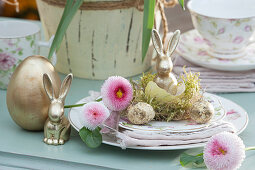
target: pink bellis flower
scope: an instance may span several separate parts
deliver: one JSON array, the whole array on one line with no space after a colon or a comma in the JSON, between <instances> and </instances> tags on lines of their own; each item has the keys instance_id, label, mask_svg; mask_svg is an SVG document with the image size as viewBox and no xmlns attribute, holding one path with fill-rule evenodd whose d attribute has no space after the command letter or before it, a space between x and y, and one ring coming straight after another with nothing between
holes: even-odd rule
<instances>
[{"instance_id":1,"label":"pink bellis flower","mask_svg":"<svg viewBox=\"0 0 255 170\"><path fill-rule=\"evenodd\" d=\"M213 170L233 170L238 169L241 165L245 157L245 151L251 150L255 150L255 147L249 147L245 148L245 146L241 138L239 138L236 134L227 132L221 132L211 137L208 141L204 149L203 153L198 154L194 156L184 153L181 154L180 158L180 162L182 166L186 166L193 165L196 167L201 167L205 165L208 169Z\"/></svg>"},{"instance_id":2,"label":"pink bellis flower","mask_svg":"<svg viewBox=\"0 0 255 170\"><path fill-rule=\"evenodd\" d=\"M102 86L101 91L102 99L104 103L107 108L113 111L121 111L127 108L129 105L133 97L133 90L132 86L128 80L122 77L118 76L111 76L106 80Z\"/></svg>"},{"instance_id":3,"label":"pink bellis flower","mask_svg":"<svg viewBox=\"0 0 255 170\"><path fill-rule=\"evenodd\" d=\"M207 168L214 170L231 170L236 169L240 167L245 157L245 145L244 145L242 140L236 135L228 132L224 132L217 134L210 138L206 145L204 149L204 156L203 154L205 165L206 163Z\"/></svg>"},{"instance_id":4,"label":"pink bellis flower","mask_svg":"<svg viewBox=\"0 0 255 170\"><path fill-rule=\"evenodd\" d=\"M81 112L80 119L81 124L87 128L91 130L93 130L97 127L103 124L105 120L109 117L110 113L108 109L107 109L105 105L99 102L89 102L83 106L83 108Z\"/></svg>"}]
</instances>

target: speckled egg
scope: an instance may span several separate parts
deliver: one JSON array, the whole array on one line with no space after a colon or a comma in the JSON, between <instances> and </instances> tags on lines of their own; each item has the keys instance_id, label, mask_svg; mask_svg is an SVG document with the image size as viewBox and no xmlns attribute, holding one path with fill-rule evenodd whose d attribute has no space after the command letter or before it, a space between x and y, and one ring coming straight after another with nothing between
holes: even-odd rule
<instances>
[{"instance_id":1,"label":"speckled egg","mask_svg":"<svg viewBox=\"0 0 255 170\"><path fill-rule=\"evenodd\" d=\"M155 112L152 106L146 103L142 102L138 102L138 103L134 105L130 105L127 110L127 116L130 122L134 124L145 124L152 120L155 116Z\"/></svg>"},{"instance_id":2,"label":"speckled egg","mask_svg":"<svg viewBox=\"0 0 255 170\"><path fill-rule=\"evenodd\" d=\"M214 108L212 104L207 101L203 100L200 100L195 103L194 104L191 110L190 111L190 116L192 120L193 120L197 123L201 124L209 122L212 117L213 117L214 113Z\"/></svg>"}]
</instances>

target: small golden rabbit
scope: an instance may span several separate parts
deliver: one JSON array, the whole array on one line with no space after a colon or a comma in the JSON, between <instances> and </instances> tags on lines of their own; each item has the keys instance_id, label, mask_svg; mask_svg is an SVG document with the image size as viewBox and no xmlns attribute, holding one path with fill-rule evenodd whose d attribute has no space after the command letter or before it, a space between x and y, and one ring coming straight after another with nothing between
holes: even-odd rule
<instances>
[{"instance_id":1,"label":"small golden rabbit","mask_svg":"<svg viewBox=\"0 0 255 170\"><path fill-rule=\"evenodd\" d=\"M169 41L166 53L163 51L163 47L161 39L157 30L153 29L152 32L152 41L155 49L157 53L156 64L157 75L154 80L154 81L160 88L164 89L169 93L172 95L177 95L183 92L185 88L184 84L182 82L182 87L178 88L177 84L178 84L177 80L173 73L171 73L173 68L173 64L171 58L171 56L173 53L178 44L180 36L180 31L178 30L175 31Z\"/></svg>"},{"instance_id":2,"label":"small golden rabbit","mask_svg":"<svg viewBox=\"0 0 255 170\"><path fill-rule=\"evenodd\" d=\"M54 91L50 77L46 74L43 75L43 80L44 88L47 94L51 101L48 112L48 118L45 123L44 128L44 141L46 144L53 145L61 145L63 144L69 139L71 130L70 124L68 120L64 115L64 106L65 98L68 92L73 78L72 74L67 75L63 82L62 83L58 97L56 96L55 95Z\"/></svg>"}]
</instances>

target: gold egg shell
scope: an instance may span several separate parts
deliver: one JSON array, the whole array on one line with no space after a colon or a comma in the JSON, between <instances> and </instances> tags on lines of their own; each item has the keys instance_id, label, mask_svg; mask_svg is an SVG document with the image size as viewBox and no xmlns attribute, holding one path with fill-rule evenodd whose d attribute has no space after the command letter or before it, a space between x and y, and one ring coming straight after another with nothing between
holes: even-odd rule
<instances>
[{"instance_id":1,"label":"gold egg shell","mask_svg":"<svg viewBox=\"0 0 255 170\"><path fill-rule=\"evenodd\" d=\"M61 83L61 81L54 67L46 58L41 56L36 55L28 57L20 63L14 72L11 78L7 89L7 93L6 100L8 109L11 116L15 123L26 130L30 130L34 131L43 130L45 121L48 117L48 108L50 104L50 100L45 92L43 85L43 74L46 73L48 74L52 81L53 87L55 90L55 95L58 96Z\"/></svg>"}]
</instances>

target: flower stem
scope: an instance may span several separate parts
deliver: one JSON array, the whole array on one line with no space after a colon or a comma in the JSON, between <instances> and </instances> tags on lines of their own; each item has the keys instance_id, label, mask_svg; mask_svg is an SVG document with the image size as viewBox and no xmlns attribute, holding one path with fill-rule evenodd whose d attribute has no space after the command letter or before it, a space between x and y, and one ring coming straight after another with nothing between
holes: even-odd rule
<instances>
[{"instance_id":1,"label":"flower stem","mask_svg":"<svg viewBox=\"0 0 255 170\"><path fill-rule=\"evenodd\" d=\"M82 104L70 105L65 105L64 108L67 108L80 107L84 105L88 103L80 103ZM102 98L100 98L94 101L98 102L102 101Z\"/></svg>"},{"instance_id":2,"label":"flower stem","mask_svg":"<svg viewBox=\"0 0 255 170\"><path fill-rule=\"evenodd\" d=\"M66 108L71 108L76 107L80 107L88 103L83 103L81 104L71 105L67 105L63 107Z\"/></svg>"},{"instance_id":3,"label":"flower stem","mask_svg":"<svg viewBox=\"0 0 255 170\"><path fill-rule=\"evenodd\" d=\"M195 156L202 156L204 154L202 153L198 154Z\"/></svg>"},{"instance_id":4,"label":"flower stem","mask_svg":"<svg viewBox=\"0 0 255 170\"><path fill-rule=\"evenodd\" d=\"M245 148L245 151L254 150L255 150L255 147L249 147Z\"/></svg>"}]
</instances>

